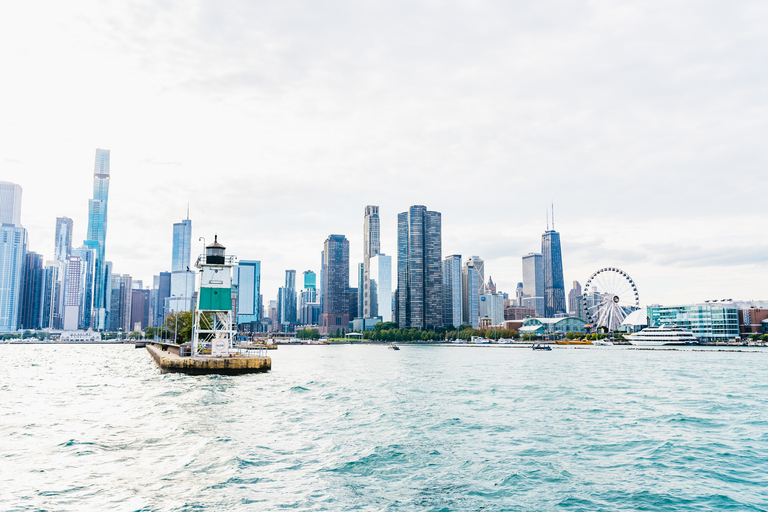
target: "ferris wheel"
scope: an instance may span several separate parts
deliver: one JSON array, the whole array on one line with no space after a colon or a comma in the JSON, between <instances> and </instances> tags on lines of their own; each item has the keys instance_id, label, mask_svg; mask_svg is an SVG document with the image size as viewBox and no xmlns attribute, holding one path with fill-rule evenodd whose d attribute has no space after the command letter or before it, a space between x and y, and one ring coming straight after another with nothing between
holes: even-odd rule
<instances>
[{"instance_id":1,"label":"ferris wheel","mask_svg":"<svg viewBox=\"0 0 768 512\"><path fill-rule=\"evenodd\" d=\"M587 321L595 329L602 327L607 328L609 332L615 331L629 314L639 308L639 295L635 284L631 277L623 270L612 267L608 267L599 270L592 274L584 288L582 298L583 311Z\"/></svg>"}]
</instances>

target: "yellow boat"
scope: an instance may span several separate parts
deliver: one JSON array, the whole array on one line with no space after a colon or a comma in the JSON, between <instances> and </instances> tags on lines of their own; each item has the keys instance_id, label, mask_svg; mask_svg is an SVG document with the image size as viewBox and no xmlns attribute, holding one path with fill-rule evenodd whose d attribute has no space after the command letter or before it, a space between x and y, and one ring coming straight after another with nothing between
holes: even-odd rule
<instances>
[{"instance_id":1,"label":"yellow boat","mask_svg":"<svg viewBox=\"0 0 768 512\"><path fill-rule=\"evenodd\" d=\"M570 340L564 339L566 340L557 340L556 343L562 345L591 345L594 344L590 341L586 339L580 340Z\"/></svg>"}]
</instances>

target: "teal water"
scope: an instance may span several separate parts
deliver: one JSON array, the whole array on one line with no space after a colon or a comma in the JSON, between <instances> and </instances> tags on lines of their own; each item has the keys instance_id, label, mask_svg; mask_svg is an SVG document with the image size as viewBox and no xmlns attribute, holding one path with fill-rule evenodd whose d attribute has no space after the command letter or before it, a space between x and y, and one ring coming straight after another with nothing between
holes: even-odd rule
<instances>
[{"instance_id":1,"label":"teal water","mask_svg":"<svg viewBox=\"0 0 768 512\"><path fill-rule=\"evenodd\" d=\"M146 352L129 346L0 346L0 510L446 510L573 510L768 510L768 352L632 350L621 348L560 348L547 353L508 347L404 347L398 353L383 346L285 347L271 353L274 369L268 374L234 377L161 375Z\"/></svg>"}]
</instances>

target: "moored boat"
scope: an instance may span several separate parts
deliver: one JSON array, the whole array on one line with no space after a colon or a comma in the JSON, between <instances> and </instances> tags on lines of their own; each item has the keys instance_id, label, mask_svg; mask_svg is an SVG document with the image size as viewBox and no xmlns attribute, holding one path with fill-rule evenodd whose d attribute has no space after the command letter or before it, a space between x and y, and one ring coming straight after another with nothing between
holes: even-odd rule
<instances>
[{"instance_id":1,"label":"moored boat","mask_svg":"<svg viewBox=\"0 0 768 512\"><path fill-rule=\"evenodd\" d=\"M698 339L689 331L674 325L662 325L657 327L648 327L638 332L624 336L632 345L641 346L685 345L698 343Z\"/></svg>"}]
</instances>

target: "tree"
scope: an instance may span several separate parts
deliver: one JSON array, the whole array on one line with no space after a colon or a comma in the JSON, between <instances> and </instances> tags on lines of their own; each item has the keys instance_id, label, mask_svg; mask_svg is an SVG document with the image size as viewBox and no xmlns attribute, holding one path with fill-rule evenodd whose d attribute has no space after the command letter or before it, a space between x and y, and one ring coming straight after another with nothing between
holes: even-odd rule
<instances>
[{"instance_id":1,"label":"tree","mask_svg":"<svg viewBox=\"0 0 768 512\"><path fill-rule=\"evenodd\" d=\"M172 342L177 344L187 342L191 340L191 336L194 323L194 311L184 311L182 312L173 312L167 315L163 328L167 333L168 337L173 338L175 333L175 339L171 339Z\"/></svg>"}]
</instances>

